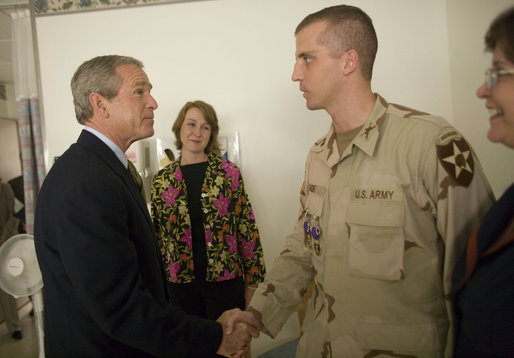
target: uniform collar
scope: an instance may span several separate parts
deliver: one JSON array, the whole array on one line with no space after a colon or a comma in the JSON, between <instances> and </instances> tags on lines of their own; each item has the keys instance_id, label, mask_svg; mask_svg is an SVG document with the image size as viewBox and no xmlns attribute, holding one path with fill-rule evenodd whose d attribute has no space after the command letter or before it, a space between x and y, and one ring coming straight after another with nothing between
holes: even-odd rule
<instances>
[{"instance_id":1,"label":"uniform collar","mask_svg":"<svg viewBox=\"0 0 514 358\"><path fill-rule=\"evenodd\" d=\"M371 113L361 129L352 142L345 150L341 157L337 147L336 133L333 124L331 124L328 133L314 144L312 151L320 152L322 160L324 160L328 166L332 167L345 157L350 154L354 145L364 152L368 156L373 156L380 135L385 113L389 104L384 98L376 93L376 101Z\"/></svg>"}]
</instances>

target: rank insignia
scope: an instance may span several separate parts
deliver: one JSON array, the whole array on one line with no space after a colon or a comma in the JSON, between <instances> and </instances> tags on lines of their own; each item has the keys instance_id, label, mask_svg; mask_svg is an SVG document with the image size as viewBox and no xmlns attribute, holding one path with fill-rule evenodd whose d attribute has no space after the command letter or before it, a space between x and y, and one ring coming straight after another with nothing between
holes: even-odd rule
<instances>
[{"instance_id":1,"label":"rank insignia","mask_svg":"<svg viewBox=\"0 0 514 358\"><path fill-rule=\"evenodd\" d=\"M446 144L442 145L437 145L437 155L440 163L450 177L460 185L466 187L471 183L473 177L474 167L473 157L471 151L471 150L465 140L462 137L457 139L452 140Z\"/></svg>"}]
</instances>

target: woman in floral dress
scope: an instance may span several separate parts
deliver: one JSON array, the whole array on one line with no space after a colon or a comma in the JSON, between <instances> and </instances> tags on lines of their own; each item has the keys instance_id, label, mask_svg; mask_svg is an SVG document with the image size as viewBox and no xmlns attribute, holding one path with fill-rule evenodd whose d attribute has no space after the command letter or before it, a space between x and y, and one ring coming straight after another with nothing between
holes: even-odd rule
<instances>
[{"instance_id":1,"label":"woman in floral dress","mask_svg":"<svg viewBox=\"0 0 514 358\"><path fill-rule=\"evenodd\" d=\"M151 190L152 216L159 242L169 284L172 301L189 314L216 320L224 310L237 307L244 310L249 302L258 283L263 281L265 273L263 253L255 217L239 170L234 164L220 156L217 138L219 130L216 112L212 106L202 101L187 102L179 113L172 127L180 157L158 172L153 181Z\"/></svg>"}]
</instances>

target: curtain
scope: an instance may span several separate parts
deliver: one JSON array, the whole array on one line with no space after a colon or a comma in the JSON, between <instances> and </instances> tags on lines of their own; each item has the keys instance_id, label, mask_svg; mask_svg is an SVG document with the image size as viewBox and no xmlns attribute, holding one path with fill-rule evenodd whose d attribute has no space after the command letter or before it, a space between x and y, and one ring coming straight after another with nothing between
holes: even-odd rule
<instances>
[{"instance_id":1,"label":"curtain","mask_svg":"<svg viewBox=\"0 0 514 358\"><path fill-rule=\"evenodd\" d=\"M22 161L22 168L24 188L25 212L27 233L33 234L35 204L38 193L45 175L43 143L42 139L38 92L30 11L26 9L20 9L11 13L13 45L12 51L13 63L14 85L16 98Z\"/></svg>"}]
</instances>

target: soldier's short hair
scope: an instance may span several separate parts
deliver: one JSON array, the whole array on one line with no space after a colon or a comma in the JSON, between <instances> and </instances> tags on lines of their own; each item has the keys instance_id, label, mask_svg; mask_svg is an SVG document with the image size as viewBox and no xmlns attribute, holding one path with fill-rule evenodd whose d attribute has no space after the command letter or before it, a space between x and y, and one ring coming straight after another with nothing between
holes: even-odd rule
<instances>
[{"instance_id":1,"label":"soldier's short hair","mask_svg":"<svg viewBox=\"0 0 514 358\"><path fill-rule=\"evenodd\" d=\"M325 8L309 15L302 20L295 30L296 36L302 29L315 22L323 21L327 21L327 28L320 36L317 41L322 44L328 47L330 55L337 59L347 51L353 49L358 53L361 72L366 80L371 81L373 66L378 47L378 42L376 33L371 18L363 11L358 7L347 5L340 5Z\"/></svg>"},{"instance_id":2,"label":"soldier's short hair","mask_svg":"<svg viewBox=\"0 0 514 358\"><path fill-rule=\"evenodd\" d=\"M117 67L124 64L131 64L143 68L143 64L138 60L127 56L107 55L93 58L81 64L75 73L71 81L71 86L76 117L80 124L85 124L93 115L93 109L89 101L89 95L94 92L100 94L109 100L116 96L122 84L122 80L117 71Z\"/></svg>"},{"instance_id":3,"label":"soldier's short hair","mask_svg":"<svg viewBox=\"0 0 514 358\"><path fill-rule=\"evenodd\" d=\"M500 14L491 24L485 36L485 40L486 50L492 52L498 47L505 55L510 62L514 62L514 7L511 7Z\"/></svg>"}]
</instances>

